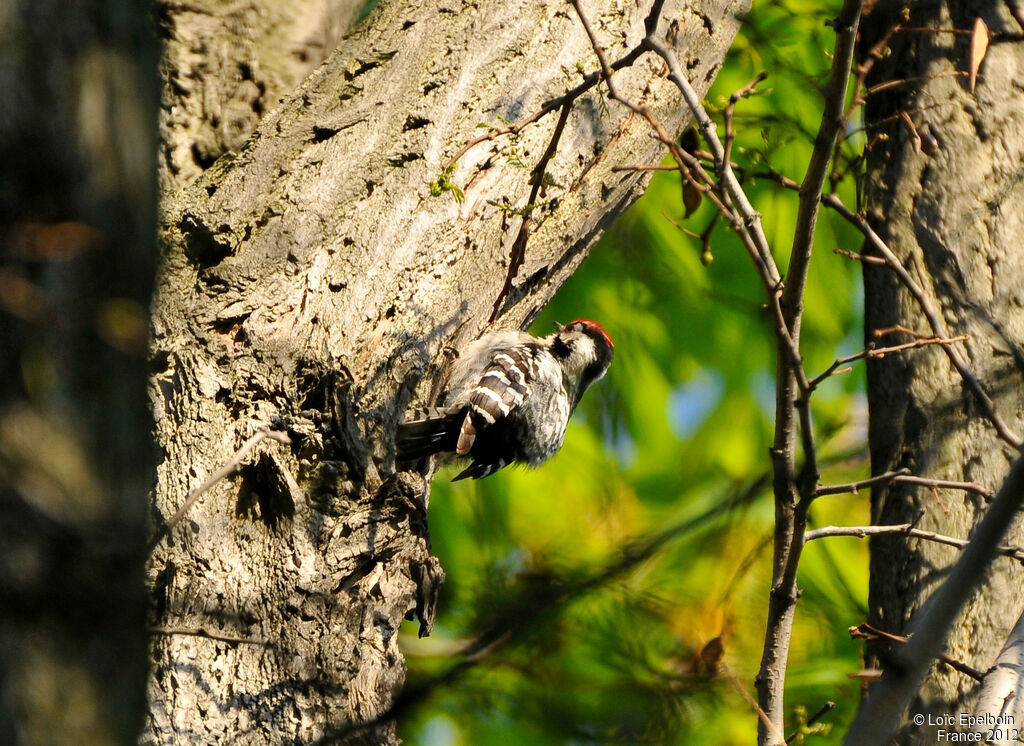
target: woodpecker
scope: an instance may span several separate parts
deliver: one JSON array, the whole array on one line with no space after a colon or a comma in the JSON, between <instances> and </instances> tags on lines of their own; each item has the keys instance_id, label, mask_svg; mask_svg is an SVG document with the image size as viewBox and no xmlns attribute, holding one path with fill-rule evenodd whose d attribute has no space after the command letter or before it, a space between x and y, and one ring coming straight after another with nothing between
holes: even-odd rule
<instances>
[{"instance_id":1,"label":"woodpecker","mask_svg":"<svg viewBox=\"0 0 1024 746\"><path fill-rule=\"evenodd\" d=\"M400 424L397 437L398 463L409 463L438 453L470 458L472 462L452 480L485 477L514 462L537 466L549 458L561 447L569 418L588 387L604 375L613 359L613 341L599 323L579 318L565 326L555 323L555 333L541 339L520 331L500 331L488 334L465 347L452 366L441 406L433 410L427 418Z\"/></svg>"}]
</instances>

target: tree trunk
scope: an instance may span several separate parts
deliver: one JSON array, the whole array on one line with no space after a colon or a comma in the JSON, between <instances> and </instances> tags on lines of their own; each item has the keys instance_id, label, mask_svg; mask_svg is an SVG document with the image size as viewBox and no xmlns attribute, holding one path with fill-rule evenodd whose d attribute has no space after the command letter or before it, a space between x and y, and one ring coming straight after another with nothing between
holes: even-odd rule
<instances>
[{"instance_id":1,"label":"tree trunk","mask_svg":"<svg viewBox=\"0 0 1024 746\"><path fill-rule=\"evenodd\" d=\"M248 140L262 115L273 109L336 47L358 11L365 3L361 0L311 0L289 3L278 0L253 0L227 4L213 0L198 0L188 3L169 3L161 6L160 24L164 40L163 55L161 142L158 170L161 191L166 195L194 181L207 168L225 153L237 151Z\"/></svg>"},{"instance_id":2,"label":"tree trunk","mask_svg":"<svg viewBox=\"0 0 1024 746\"><path fill-rule=\"evenodd\" d=\"M577 16L567 4L480 0L455 7L426 2L384 3L259 124L242 150L219 159L183 190L175 186L205 159L187 159L195 120L165 115L162 135L171 166L165 170L161 228L163 252L153 310L152 399L160 454L153 512L157 528L259 428L287 429L291 446L264 440L231 479L217 483L159 543L148 564L154 628L145 742L309 743L335 728L372 721L388 710L405 678L396 636L403 617L415 610L426 633L443 573L430 555L424 505L429 487L422 474L394 473L394 429L408 403L425 403L449 354L482 332L492 318L503 327L524 327L575 269L608 224L641 194L647 178L634 172L612 173L613 165L658 163L663 153L647 122L612 103L596 88L513 136L500 136L470 148L449 173L443 169L466 141L508 121L520 121L580 82L577 65L596 70L596 59ZM706 92L737 29L743 1L723 0L693 7L667 2L659 28L686 61L695 87ZM673 134L689 120L658 58L647 55L615 76L620 93L647 105ZM585 7L612 61L643 38L646 7L605 0ZM394 744L394 726L384 719L351 741ZM553 154L541 168L544 189L536 193L531 171L548 151ZM164 75L175 81L181 58L168 51ZM525 246L523 265L510 273L510 254Z\"/></svg>"},{"instance_id":3,"label":"tree trunk","mask_svg":"<svg viewBox=\"0 0 1024 746\"><path fill-rule=\"evenodd\" d=\"M1024 65L1024 50L1019 43L992 39L973 94L969 88L970 36L912 31L897 32L890 44L892 53L875 64L868 86L897 79L907 81L869 98L866 110L869 140L865 193L871 223L916 278L945 325L945 336L971 335L962 348L968 363L1012 431L1024 433L1024 393L1019 380L1024 367L1024 259L1019 248L1024 242L1024 118L1024 98L1019 71ZM905 468L922 477L979 483L991 489L999 488L1016 453L997 433L942 351L933 346L867 363L872 473ZM870 623L893 633L903 632L957 557L955 548L890 535L872 540ZM1002 558L950 637L948 653L982 671L991 665L1021 612L1021 567ZM986 507L978 495L897 484L872 490L872 519L879 524L914 522L922 529L967 538ZM874 343L873 330L899 324L932 335L918 305L889 268L865 264L866 336ZM973 29L979 14L993 33L1021 33L1003 1L977 3L915 2L907 28ZM967 710L976 682L941 664L935 665L909 714L953 714ZM861 49L868 50L897 21L898 3L880 3L865 22ZM935 728L905 728L900 743L935 743ZM883 645L870 650L871 664L885 666L890 652ZM1019 545L1024 533L1015 526L1007 541ZM909 114L914 131L900 117Z\"/></svg>"}]
</instances>

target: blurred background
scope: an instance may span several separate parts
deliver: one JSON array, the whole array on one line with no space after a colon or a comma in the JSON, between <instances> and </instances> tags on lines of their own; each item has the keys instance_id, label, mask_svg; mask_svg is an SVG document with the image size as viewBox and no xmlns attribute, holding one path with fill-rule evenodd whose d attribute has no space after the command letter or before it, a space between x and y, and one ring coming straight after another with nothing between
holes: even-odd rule
<instances>
[{"instance_id":1,"label":"blurred background","mask_svg":"<svg viewBox=\"0 0 1024 746\"><path fill-rule=\"evenodd\" d=\"M153 474L150 418L146 401L146 333L155 254L155 169L157 105L157 39L149 2L122 0L2 0L0 8L0 743L53 744L110 744L134 741L144 692L146 667L141 551L146 500Z\"/></svg>"},{"instance_id":2,"label":"blurred background","mask_svg":"<svg viewBox=\"0 0 1024 746\"><path fill-rule=\"evenodd\" d=\"M748 700L760 660L769 588L773 510L768 474L774 412L774 335L762 309L763 291L742 247L706 203L685 219L679 175L657 174L644 198L614 227L534 326L539 335L578 316L599 320L616 340L616 358L607 378L592 389L574 418L563 450L539 471L507 470L480 483L450 483L451 471L436 479L429 513L434 549L448 572L433 636L419 641L411 624L404 630L411 702L398 731L409 744L750 744L757 715ZM145 330L154 263L157 41L150 4L128 0L7 0L0 4L0 485L0 743L61 743L68 732L84 745L132 741L146 677L140 551L152 466L146 398ZM762 69L771 75L737 110L735 158L782 265L790 246L798 199L763 175L771 169L799 181L811 150L834 33L824 25L839 2L756 2L707 101L714 114ZM867 545L853 538L810 544L801 565L801 596L788 679L791 723L833 701L837 707L820 721L837 727L807 736L807 743L836 743L858 704L861 650L846 631L866 618ZM808 287L803 349L809 375L863 348L859 267L832 249L858 250L860 237L828 212L821 215ZM814 397L814 411L824 483L867 475L864 368L858 365L824 383ZM867 494L819 499L810 514L815 525L868 523ZM857 203L852 179L863 138L853 127L834 183L848 206Z\"/></svg>"}]
</instances>

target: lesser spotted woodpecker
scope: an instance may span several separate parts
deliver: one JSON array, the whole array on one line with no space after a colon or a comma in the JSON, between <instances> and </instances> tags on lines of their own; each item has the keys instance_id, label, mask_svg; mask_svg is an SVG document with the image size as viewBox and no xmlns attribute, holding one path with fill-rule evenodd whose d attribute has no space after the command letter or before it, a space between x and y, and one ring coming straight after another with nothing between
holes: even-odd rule
<instances>
[{"instance_id":1,"label":"lesser spotted woodpecker","mask_svg":"<svg viewBox=\"0 0 1024 746\"><path fill-rule=\"evenodd\" d=\"M568 420L587 388L605 374L613 357L613 343L607 332L596 322L578 319L563 327L556 323L556 333L541 339L519 331L500 331L486 335L466 347L453 364L440 405L427 417L400 425L397 437L398 462L410 463L434 454L452 454L472 461L454 480L485 477L514 462L537 466L552 456L562 445Z\"/></svg>"}]
</instances>

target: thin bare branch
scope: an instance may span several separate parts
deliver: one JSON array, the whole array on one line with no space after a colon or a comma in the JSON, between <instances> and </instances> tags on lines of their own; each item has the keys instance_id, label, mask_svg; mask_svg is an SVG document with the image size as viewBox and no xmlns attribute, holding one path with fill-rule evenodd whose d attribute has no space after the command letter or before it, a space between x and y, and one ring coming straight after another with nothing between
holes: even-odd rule
<instances>
[{"instance_id":1,"label":"thin bare branch","mask_svg":"<svg viewBox=\"0 0 1024 746\"><path fill-rule=\"evenodd\" d=\"M829 526L807 531L805 535L806 542L829 537L848 537L863 538L880 535L900 534L920 539L963 549L968 546L970 541L915 528L910 522L905 524L861 526ZM997 548L998 554L1024 563L1024 550L1018 547L1002 545Z\"/></svg>"},{"instance_id":2,"label":"thin bare branch","mask_svg":"<svg viewBox=\"0 0 1024 746\"><path fill-rule=\"evenodd\" d=\"M758 253L757 262L759 273L763 275L769 287L781 287L781 278L762 227L760 214L754 209L738 181L729 162L725 160L725 150L714 124L703 107L699 97L683 72L675 54L653 36L648 36L643 43L665 61L669 68L669 79L680 90L688 107L694 115L700 131L713 153L716 169L745 226L750 232Z\"/></svg>"},{"instance_id":3,"label":"thin bare branch","mask_svg":"<svg viewBox=\"0 0 1024 746\"><path fill-rule=\"evenodd\" d=\"M855 131L851 129L850 124L858 108L864 103L866 96L863 92L866 78L877 62L882 59L893 35L898 32L909 17L909 9L904 9L896 18L884 35L876 42L856 67L856 78L851 99L844 118L842 134L835 146L835 152L830 178L833 193L844 176L852 170L852 163L847 169L840 169L841 162L839 156L842 145ZM863 157L863 152L869 149L875 143L869 143L854 162L860 161Z\"/></svg>"},{"instance_id":4,"label":"thin bare branch","mask_svg":"<svg viewBox=\"0 0 1024 746\"><path fill-rule=\"evenodd\" d=\"M776 513L772 588L761 668L757 680L759 703L774 727L769 728L759 721L758 743L765 746L783 729L785 671L796 604L796 576L806 523L806 512L818 477L809 402L797 393L809 390L799 349L799 318L802 307L803 277L798 276L794 291L784 288L757 212L753 209L733 170L726 148L719 139L714 125L688 81L675 55L657 40L649 36L644 42L667 63L670 80L677 86L694 116L714 159L717 174L757 251L753 258L769 294L769 307L775 321L780 347L777 380L776 433L772 451ZM825 142L823 162L816 162L809 172L816 181L819 170L823 181L835 133L841 125L843 96L839 95L837 124L825 121L818 137ZM854 43L852 37L848 40L837 40L837 53L834 58L832 80L843 81L832 90L844 89L851 65L844 51ZM798 481L795 471L795 414L799 418L806 468ZM844 6L840 36L858 23L860 3L849 0ZM810 189L806 202L818 203L820 186ZM813 236L814 208L805 219L805 226ZM805 261L794 256L793 261Z\"/></svg>"},{"instance_id":5,"label":"thin bare branch","mask_svg":"<svg viewBox=\"0 0 1024 746\"><path fill-rule=\"evenodd\" d=\"M571 105L581 96L596 86L601 80L601 72L593 72L584 76L583 82L564 94L544 103L538 111L512 125L492 129L486 134L468 140L443 167L442 171L453 167L463 155L476 145L488 141L492 141L503 136L519 134L529 125L538 121L547 115L567 105ZM639 46L610 64L611 70L616 71L630 66L647 50Z\"/></svg>"},{"instance_id":6,"label":"thin bare branch","mask_svg":"<svg viewBox=\"0 0 1024 746\"><path fill-rule=\"evenodd\" d=\"M894 482L919 485L939 489L961 490L981 495L987 499L991 499L993 495L992 491L976 483L959 481L932 479L910 475L908 468L895 471L891 471L866 479L848 483L832 485L822 485L817 488L815 495L820 496L851 493L856 494L862 489Z\"/></svg>"},{"instance_id":7,"label":"thin bare branch","mask_svg":"<svg viewBox=\"0 0 1024 746\"><path fill-rule=\"evenodd\" d=\"M532 188L524 209L519 229L510 251L509 265L503 285L494 303L488 323L492 323L500 316L501 307L511 291L519 270L525 260L527 244L533 223L532 210L545 185L544 178L548 164L556 151L570 113L572 109L572 103L568 102L563 105L562 110L544 153L533 170L531 176Z\"/></svg>"},{"instance_id":8,"label":"thin bare branch","mask_svg":"<svg viewBox=\"0 0 1024 746\"><path fill-rule=\"evenodd\" d=\"M679 171L679 166L667 165L660 164L656 165L634 164L635 165L615 166L611 168L611 172L638 171Z\"/></svg>"},{"instance_id":9,"label":"thin bare branch","mask_svg":"<svg viewBox=\"0 0 1024 746\"><path fill-rule=\"evenodd\" d=\"M851 251L835 248L833 253L855 261L859 261L866 264L874 264L878 265L885 264L884 259L870 255L866 255Z\"/></svg>"},{"instance_id":10,"label":"thin bare branch","mask_svg":"<svg viewBox=\"0 0 1024 746\"><path fill-rule=\"evenodd\" d=\"M728 667L723 665L723 672L726 677L733 685L743 698L757 714L760 722L768 729L776 740L776 744L782 746L789 742L764 711L747 691L743 685L732 671Z\"/></svg>"},{"instance_id":11,"label":"thin bare branch","mask_svg":"<svg viewBox=\"0 0 1024 746\"><path fill-rule=\"evenodd\" d=\"M994 494L992 491L977 483L958 481L931 479L909 475L901 475L892 481L903 483L919 485L939 489L948 489L961 490L977 494L989 500L993 498Z\"/></svg>"},{"instance_id":12,"label":"thin bare branch","mask_svg":"<svg viewBox=\"0 0 1024 746\"><path fill-rule=\"evenodd\" d=\"M682 94L706 138L713 138L712 148L718 154L715 159L717 172L724 183L722 199L715 195L715 183L703 169L698 160L678 146L648 109L620 97L612 80L613 71L608 65L602 48L578 0L571 0L591 42L602 69L602 75L609 89L609 98L625 106L648 121L660 141L668 147L683 174L712 201L718 211L728 219L754 262L768 294L769 306L779 336L791 362L801 388L807 383L798 346L789 333L779 302L782 289L782 281L761 225L760 216L753 208L734 175L730 163L724 159L724 147L718 138L714 123L709 118L696 93L682 72L676 55L655 38L656 23L649 23L648 28L652 29L640 44L662 57L669 66L670 78Z\"/></svg>"},{"instance_id":13,"label":"thin bare branch","mask_svg":"<svg viewBox=\"0 0 1024 746\"><path fill-rule=\"evenodd\" d=\"M866 358L882 358L889 354L899 353L907 350L932 345L940 345L951 344L969 339L969 335L964 335L947 339L935 337L914 339L915 341L893 346L880 348L870 348L849 356L837 359L823 372L809 382L809 388L813 391L821 382L835 374L840 366Z\"/></svg>"},{"instance_id":14,"label":"thin bare branch","mask_svg":"<svg viewBox=\"0 0 1024 746\"><path fill-rule=\"evenodd\" d=\"M800 197L792 250L786 280L786 288L780 300L792 335L798 341L802 315L804 290L811 256L820 200L834 144L844 125L844 108L860 18L861 0L846 0L834 25L837 36L833 64L825 92L825 105L811 157L800 187Z\"/></svg>"},{"instance_id":15,"label":"thin bare branch","mask_svg":"<svg viewBox=\"0 0 1024 746\"><path fill-rule=\"evenodd\" d=\"M909 473L909 469L904 469L897 471L891 471L869 478L848 483L833 485L822 485L818 487L815 492L815 496L820 496L851 493L858 494L860 490L878 485L891 483L898 477Z\"/></svg>"},{"instance_id":16,"label":"thin bare branch","mask_svg":"<svg viewBox=\"0 0 1024 746\"><path fill-rule=\"evenodd\" d=\"M731 95L723 116L723 121L726 134L724 144L724 162L731 163L731 156L735 133L733 126L733 116L736 105L740 100L752 94L758 84L768 77L768 71L762 71L748 84Z\"/></svg>"}]
</instances>

